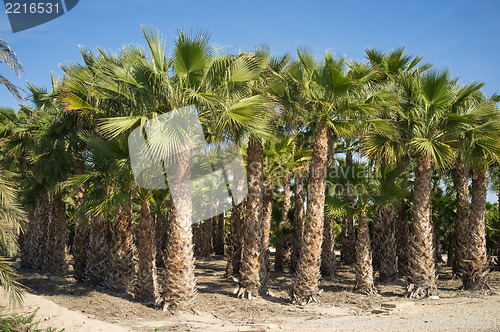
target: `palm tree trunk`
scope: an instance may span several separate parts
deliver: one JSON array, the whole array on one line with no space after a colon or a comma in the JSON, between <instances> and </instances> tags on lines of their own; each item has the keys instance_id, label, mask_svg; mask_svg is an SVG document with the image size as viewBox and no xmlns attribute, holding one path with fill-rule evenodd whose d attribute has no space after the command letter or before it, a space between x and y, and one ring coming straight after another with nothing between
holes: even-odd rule
<instances>
[{"instance_id":1,"label":"palm tree trunk","mask_svg":"<svg viewBox=\"0 0 500 332\"><path fill-rule=\"evenodd\" d=\"M331 131L326 125L319 128L314 141L313 152L308 184L307 209L306 219L304 224L303 243L301 250L299 259L292 286L291 295L292 301L301 303L305 302L316 301L316 297L319 293L320 266L321 264L321 251L323 236L323 226L326 180L326 173L328 154L328 137Z\"/></svg>"},{"instance_id":2,"label":"palm tree trunk","mask_svg":"<svg viewBox=\"0 0 500 332\"><path fill-rule=\"evenodd\" d=\"M408 217L406 209L407 199L403 198L400 202L398 211L397 216L397 246L398 266L399 276L406 276L408 273L408 266L409 230L409 226Z\"/></svg>"},{"instance_id":3,"label":"palm tree trunk","mask_svg":"<svg viewBox=\"0 0 500 332\"><path fill-rule=\"evenodd\" d=\"M137 255L137 278L134 290L134 294L137 299L154 303L158 301L159 295L157 275L156 264L156 249L154 231L155 230L153 219L151 215L149 203L148 199L141 199L141 204L140 221L137 227L136 239Z\"/></svg>"},{"instance_id":4,"label":"palm tree trunk","mask_svg":"<svg viewBox=\"0 0 500 332\"><path fill-rule=\"evenodd\" d=\"M63 277L68 272L68 263L66 258L68 234L66 218L65 202L60 194L54 194L52 197L52 204L51 221L49 225L49 236L48 236L50 248L48 252L49 270L52 273Z\"/></svg>"},{"instance_id":5,"label":"palm tree trunk","mask_svg":"<svg viewBox=\"0 0 500 332\"><path fill-rule=\"evenodd\" d=\"M80 213L77 217L75 223L75 232L73 246L73 261L74 276L77 281L83 281L86 262L87 258L86 255L89 238L89 222L88 218L84 213ZM85 202L87 195L87 187L83 184L79 184L75 186L75 194L76 208L78 209ZM84 162L80 153L75 156L75 175L81 175L85 173Z\"/></svg>"},{"instance_id":6,"label":"palm tree trunk","mask_svg":"<svg viewBox=\"0 0 500 332\"><path fill-rule=\"evenodd\" d=\"M155 232L156 254L156 267L159 268L159 267L164 268L163 260L162 256L165 248L166 236L168 225L169 220L168 213L162 212L156 215L155 222Z\"/></svg>"},{"instance_id":7,"label":"palm tree trunk","mask_svg":"<svg viewBox=\"0 0 500 332\"><path fill-rule=\"evenodd\" d=\"M20 246L21 262L21 266L28 268L33 268L33 259L35 255L35 244L34 230L37 226L35 216L35 210L32 208L27 208L27 221L26 228L23 234L20 235Z\"/></svg>"},{"instance_id":8,"label":"palm tree trunk","mask_svg":"<svg viewBox=\"0 0 500 332\"><path fill-rule=\"evenodd\" d=\"M430 215L431 193L432 189L431 184L432 166L430 157L422 153L417 158L417 162L415 171L414 190L413 213L412 236L409 250L408 285L406 295L411 298L421 298L429 296L436 287L435 278L434 251L432 237L432 225Z\"/></svg>"},{"instance_id":9,"label":"palm tree trunk","mask_svg":"<svg viewBox=\"0 0 500 332\"><path fill-rule=\"evenodd\" d=\"M379 270L380 268L381 255L381 251L384 250L382 245L384 233L383 226L383 212L378 209L374 212L373 219L373 235L372 250L373 248L372 255L372 264L375 270Z\"/></svg>"},{"instance_id":10,"label":"palm tree trunk","mask_svg":"<svg viewBox=\"0 0 500 332\"><path fill-rule=\"evenodd\" d=\"M36 222L33 231L34 254L33 261L33 268L45 271L47 268L47 253L50 247L48 243L49 226L51 215L50 197L47 192L43 192L37 203L37 206L35 212L35 218Z\"/></svg>"},{"instance_id":11,"label":"palm tree trunk","mask_svg":"<svg viewBox=\"0 0 500 332\"><path fill-rule=\"evenodd\" d=\"M275 271L283 271L284 263L288 255L290 245L289 234L288 232L291 226L289 220L288 215L291 205L291 196L290 179L290 175L288 171L285 175L283 182L283 217L282 226L279 230L281 237L276 247L275 260Z\"/></svg>"},{"instance_id":12,"label":"palm tree trunk","mask_svg":"<svg viewBox=\"0 0 500 332\"><path fill-rule=\"evenodd\" d=\"M452 236L449 236L448 240L447 253L447 266L452 267L454 266L455 256L455 246L454 241Z\"/></svg>"},{"instance_id":13,"label":"palm tree trunk","mask_svg":"<svg viewBox=\"0 0 500 332\"><path fill-rule=\"evenodd\" d=\"M186 151L177 156L176 162L173 165L173 179L169 182L171 192L176 192L176 198L174 201L176 216L170 224L164 257L165 267L165 283L163 289L164 310L180 307L189 307L193 305L196 298L196 281L194 272L195 264L192 237L192 222L191 175L191 167L190 163L191 151Z\"/></svg>"},{"instance_id":14,"label":"palm tree trunk","mask_svg":"<svg viewBox=\"0 0 500 332\"><path fill-rule=\"evenodd\" d=\"M91 220L89 230L89 241L86 250L86 257L87 257L84 274L84 280L94 284L101 284L106 280L109 272L109 250L110 244L109 228L104 216L100 215Z\"/></svg>"},{"instance_id":15,"label":"palm tree trunk","mask_svg":"<svg viewBox=\"0 0 500 332\"><path fill-rule=\"evenodd\" d=\"M382 221L381 233L380 254L379 258L380 262L380 266L379 277L381 281L390 280L396 277L398 272L397 246L396 245L396 228L395 209L393 205L388 205L383 208L381 221Z\"/></svg>"},{"instance_id":16,"label":"palm tree trunk","mask_svg":"<svg viewBox=\"0 0 500 332\"><path fill-rule=\"evenodd\" d=\"M356 262L355 227L355 219L353 215L349 215L344 218L342 225L341 255L341 261L346 265L350 265ZM350 172L353 166L352 155L351 150L346 150L346 166Z\"/></svg>"},{"instance_id":17,"label":"palm tree trunk","mask_svg":"<svg viewBox=\"0 0 500 332\"><path fill-rule=\"evenodd\" d=\"M300 172L296 172L295 177L294 200L294 213L293 236L292 254L291 257L290 268L291 272L295 272L297 264L300 254L300 250L302 246L303 229L304 217L304 183L303 174Z\"/></svg>"},{"instance_id":18,"label":"palm tree trunk","mask_svg":"<svg viewBox=\"0 0 500 332\"><path fill-rule=\"evenodd\" d=\"M201 248L200 257L210 257L210 256L212 249L212 235L213 231L212 224L212 218L205 220L204 219L203 223L200 223L201 231Z\"/></svg>"},{"instance_id":19,"label":"palm tree trunk","mask_svg":"<svg viewBox=\"0 0 500 332\"><path fill-rule=\"evenodd\" d=\"M464 256L464 250L467 244L466 240L467 233L469 229L469 198L468 175L469 171L462 159L461 154L458 155L453 173L453 181L455 190L457 194L457 210L455 224L455 244L453 272L456 275L461 275Z\"/></svg>"},{"instance_id":20,"label":"palm tree trunk","mask_svg":"<svg viewBox=\"0 0 500 332\"><path fill-rule=\"evenodd\" d=\"M193 241L194 253L195 257L201 257L202 253L202 224L203 223L200 222L193 224L192 228L193 236Z\"/></svg>"},{"instance_id":21,"label":"palm tree trunk","mask_svg":"<svg viewBox=\"0 0 500 332\"><path fill-rule=\"evenodd\" d=\"M355 243L356 239L355 230L355 219L353 215L349 215L343 219L342 228L341 253L341 259L344 265L349 265L353 264L356 260L356 248Z\"/></svg>"},{"instance_id":22,"label":"palm tree trunk","mask_svg":"<svg viewBox=\"0 0 500 332\"><path fill-rule=\"evenodd\" d=\"M322 246L321 261L321 272L323 276L329 278L333 278L335 274L336 266L336 260L334 248L335 244L334 227L334 219L326 214L325 213L324 219L323 242Z\"/></svg>"},{"instance_id":23,"label":"palm tree trunk","mask_svg":"<svg viewBox=\"0 0 500 332\"><path fill-rule=\"evenodd\" d=\"M263 249L262 244L264 236L263 226L263 148L260 139L252 135L249 140L247 152L247 167L248 185L247 212L246 216L243 220L244 238L240 273L241 277L239 285L239 289L237 293L238 297L246 297L251 300L252 295L257 293L260 288L260 262L259 258L263 253L260 251Z\"/></svg>"},{"instance_id":24,"label":"palm tree trunk","mask_svg":"<svg viewBox=\"0 0 500 332\"><path fill-rule=\"evenodd\" d=\"M356 280L354 289L358 292L366 294L373 294L377 292L374 285L372 255L367 217L365 211L361 211L359 218L358 232L356 240L356 262L355 266L356 274Z\"/></svg>"},{"instance_id":25,"label":"palm tree trunk","mask_svg":"<svg viewBox=\"0 0 500 332\"><path fill-rule=\"evenodd\" d=\"M216 255L224 255L225 251L225 215L223 212L222 214L218 215L216 221L215 233L214 242L214 251Z\"/></svg>"},{"instance_id":26,"label":"palm tree trunk","mask_svg":"<svg viewBox=\"0 0 500 332\"><path fill-rule=\"evenodd\" d=\"M243 242L242 221L245 215L246 205L246 197L241 203L237 204L233 202L231 218L230 219L231 224L230 231L230 238L227 255L227 261L225 277L229 277L234 276L239 277L240 270L241 264L241 255Z\"/></svg>"},{"instance_id":27,"label":"palm tree trunk","mask_svg":"<svg viewBox=\"0 0 500 332\"><path fill-rule=\"evenodd\" d=\"M487 169L481 169L479 170L473 170L471 200L471 207L469 219L469 227L467 231L467 238L465 251L465 258L462 265L463 271L462 275L463 289L482 289L486 287L486 277L489 271L487 259L486 242L486 219L485 214L486 210L487 180Z\"/></svg>"},{"instance_id":28,"label":"palm tree trunk","mask_svg":"<svg viewBox=\"0 0 500 332\"><path fill-rule=\"evenodd\" d=\"M130 193L126 202L116 207L113 224L111 228L110 258L110 271L105 283L111 290L126 292L131 290L135 267L133 261L134 251L135 247L131 230L132 209Z\"/></svg>"},{"instance_id":29,"label":"palm tree trunk","mask_svg":"<svg viewBox=\"0 0 500 332\"><path fill-rule=\"evenodd\" d=\"M272 178L267 174L264 186L263 205L263 239L262 243L263 249L262 248L263 255L261 255L260 260L261 278L260 276L261 289L266 289L269 279L271 266L270 259L270 252L269 247L270 233L272 214L273 192L273 187Z\"/></svg>"}]
</instances>

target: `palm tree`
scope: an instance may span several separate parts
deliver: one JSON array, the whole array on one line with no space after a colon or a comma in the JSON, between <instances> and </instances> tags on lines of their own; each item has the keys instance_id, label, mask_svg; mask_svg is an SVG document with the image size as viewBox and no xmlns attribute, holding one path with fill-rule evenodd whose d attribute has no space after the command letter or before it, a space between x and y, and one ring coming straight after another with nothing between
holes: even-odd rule
<instances>
[{"instance_id":1,"label":"palm tree","mask_svg":"<svg viewBox=\"0 0 500 332\"><path fill-rule=\"evenodd\" d=\"M302 49L298 49L299 60L291 74L292 81L299 87L301 101L305 113L314 117L315 125L315 136L310 170L309 175L306 219L304 224L303 243L291 292L292 300L300 303L314 301L319 293L319 285L325 197L326 181L326 171L328 159L328 141L332 130L337 134L349 127L353 119L357 120L365 115L374 113L383 96L373 90L367 89L368 85L376 76L376 72L363 65L354 62L347 71L344 57L334 57L327 51L324 61L318 63L311 53Z\"/></svg>"},{"instance_id":2,"label":"palm tree","mask_svg":"<svg viewBox=\"0 0 500 332\"><path fill-rule=\"evenodd\" d=\"M249 65L253 65L253 79L248 80L248 90L243 90L247 98L248 110L253 111L254 123L244 129L250 133L247 150L247 165L248 195L246 199L246 215L241 226L244 231L240 273L241 277L236 293L238 297L251 299L253 294L267 292L268 270L269 265L267 260L268 244L266 237L267 231L264 230L263 208L264 198L264 160L262 138L271 138L272 132L270 120L274 116L273 109L277 104L266 94L269 81L274 77L267 73L273 69L269 69L269 50L259 48L254 53L244 57L243 67L246 71L250 69Z\"/></svg>"},{"instance_id":3,"label":"palm tree","mask_svg":"<svg viewBox=\"0 0 500 332\"><path fill-rule=\"evenodd\" d=\"M468 231L469 217L469 168L466 156L469 152L471 140L471 131L467 128L453 126L454 122L451 122L452 127L448 131L450 136L456 140L456 144L457 150L455 158L455 165L453 171L453 183L456 191L457 199L457 211L455 225L455 240L454 261L453 270L455 274L461 274L461 270L460 263L464 256L464 250L466 247L466 235ZM471 116L470 111L471 111L470 104L472 96L485 84L475 82L457 89L457 96L454 102L449 109L451 116L466 118Z\"/></svg>"},{"instance_id":4,"label":"palm tree","mask_svg":"<svg viewBox=\"0 0 500 332\"><path fill-rule=\"evenodd\" d=\"M240 297L252 298L252 293L256 294L261 286L260 263L259 257L265 251L261 248L264 236L263 229L263 174L262 163L263 165L263 148L260 139L252 134L249 140L247 152L247 173L248 181L247 214L244 220L244 240L242 254L241 279L237 295Z\"/></svg>"},{"instance_id":5,"label":"palm tree","mask_svg":"<svg viewBox=\"0 0 500 332\"><path fill-rule=\"evenodd\" d=\"M374 218L374 228L378 228L374 236L374 243L375 247L374 258L380 266L380 280L393 278L398 273L398 266L403 274L407 264L406 251L408 222L405 213L400 209L399 213L395 213L397 206L403 206L406 198L399 198L397 202L389 203L377 212ZM427 63L421 64L422 57L406 55L404 46L386 53L376 49L366 49L366 56L371 66L377 69L381 74L379 81L383 84L389 86L397 85L398 80L402 77L407 76L414 77L429 69L432 65ZM372 156L386 170L388 165L397 166L402 170L406 169L406 159L404 149L398 145L398 141L384 141L386 146L381 145L379 149L371 150L377 154ZM367 140L380 138L380 134L376 132L367 133ZM397 113L387 110L382 118L391 118ZM392 153L385 154L391 149ZM375 136L370 138L371 134Z\"/></svg>"},{"instance_id":6,"label":"palm tree","mask_svg":"<svg viewBox=\"0 0 500 332\"><path fill-rule=\"evenodd\" d=\"M60 184L70 176L73 171L74 162L69 147L68 138L68 128L72 128L74 119L66 117L60 110L56 97L58 86L53 79L53 91L49 93L42 89L29 85L32 100L37 107L33 112L33 118L30 128L34 134L33 148L30 152L30 159L33 173L40 183L42 183L47 194L46 201L41 204L43 219L46 234L47 248L51 248L44 256L44 262L41 267L53 273L64 276L68 270L68 262L66 258L68 237L65 197L66 193Z\"/></svg>"},{"instance_id":7,"label":"palm tree","mask_svg":"<svg viewBox=\"0 0 500 332\"><path fill-rule=\"evenodd\" d=\"M142 126L147 120L179 108L183 105L196 104L205 126L220 137L240 137L241 128L255 128L254 133L266 131L262 118L266 118L268 107L261 107L263 99L259 96L245 98L247 77L260 77L252 72L253 55L228 56L214 57L214 52L208 43L210 35L203 33L193 36L181 31L177 39L172 58L165 57L164 43L159 33L143 29L149 48L150 62L141 50L131 47L126 48L117 58L103 53L96 59L90 53L84 53L84 58L90 70L80 74L91 93L89 98L83 99L73 93L65 97L66 104L83 112L89 111L108 113L110 117L100 122L100 131L105 133L108 139L121 137L137 126ZM185 184L190 182L190 153L188 151L178 156L173 164L173 180L169 183L177 193L176 222L170 224L171 235L164 254L166 270L166 282L163 300L165 309L192 304L196 295L194 273L194 262L192 246L190 191ZM138 245L144 250L154 250L148 245L150 236L145 231L138 234ZM152 151L166 142L160 138L150 137ZM184 142L186 133L180 133L173 141ZM143 213L144 222L148 222L147 213ZM114 109L120 110L119 114L111 114ZM142 210L147 211L144 201ZM150 264L145 261L138 264ZM149 269L150 265L144 267Z\"/></svg>"},{"instance_id":8,"label":"palm tree","mask_svg":"<svg viewBox=\"0 0 500 332\"><path fill-rule=\"evenodd\" d=\"M406 143L408 148L411 148L416 160L414 180L413 203L413 219L408 272L408 281L407 296L414 298L422 298L432 293L436 286L435 281L436 275L434 257L434 245L432 240L433 228L431 217L431 184L432 164L439 166L449 165L452 155L452 148L449 142L444 140L443 134L446 111L453 101L453 83L447 71L433 71L421 75L416 78L404 78L402 86L406 100L402 110L409 122L408 130L410 134Z\"/></svg>"},{"instance_id":9,"label":"palm tree","mask_svg":"<svg viewBox=\"0 0 500 332\"><path fill-rule=\"evenodd\" d=\"M466 116L471 117L475 120L468 133L473 136L467 147L469 153L472 172L471 200L468 224L465 234L462 234L465 247L460 258L461 272L464 289L481 289L486 287L486 277L489 271L486 246L486 219L485 215L487 186L488 179L487 175L489 166L492 162L499 160L500 154L500 147L497 138L500 122L499 113L494 100L485 100L484 96L479 95L478 100Z\"/></svg>"}]
</instances>

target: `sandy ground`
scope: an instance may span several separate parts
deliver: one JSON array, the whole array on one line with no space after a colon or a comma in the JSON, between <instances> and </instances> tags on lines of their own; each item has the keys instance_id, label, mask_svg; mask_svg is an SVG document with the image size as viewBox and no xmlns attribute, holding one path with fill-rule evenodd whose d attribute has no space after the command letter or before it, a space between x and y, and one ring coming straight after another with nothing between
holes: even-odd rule
<instances>
[{"instance_id":1,"label":"sandy ground","mask_svg":"<svg viewBox=\"0 0 500 332\"><path fill-rule=\"evenodd\" d=\"M16 312L29 313L40 307L36 317L42 327L65 328L66 332L79 331L297 331L446 331L453 330L476 331L500 331L500 271L491 272L490 283L493 290L487 293L457 290L462 282L451 279L449 268L443 266L438 286L437 297L423 300L409 300L402 297L404 281L399 279L389 283L377 285L380 294L368 296L356 294L351 291L354 281L353 267L339 266L337 277L332 280L322 280L321 287L324 291L320 299L320 303L306 306L296 306L289 303L288 294L291 284L291 275L284 273L273 273L270 289L274 295L249 301L236 299L233 293L235 282L223 278L225 262L223 256L197 260L196 274L199 292L195 310L173 315L134 301L130 295L111 293L100 287L76 283L70 278L60 278L25 270L18 270L22 275L22 281L28 288L25 298L25 305ZM8 314L5 297L1 297L2 315ZM388 306L393 308L383 309Z\"/></svg>"}]
</instances>

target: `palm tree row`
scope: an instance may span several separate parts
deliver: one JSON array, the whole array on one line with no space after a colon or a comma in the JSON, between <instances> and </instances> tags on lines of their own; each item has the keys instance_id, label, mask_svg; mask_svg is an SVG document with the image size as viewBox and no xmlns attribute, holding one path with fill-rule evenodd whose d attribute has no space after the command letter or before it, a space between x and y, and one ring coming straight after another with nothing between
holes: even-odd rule
<instances>
[{"instance_id":1,"label":"palm tree row","mask_svg":"<svg viewBox=\"0 0 500 332\"><path fill-rule=\"evenodd\" d=\"M296 60L291 55L273 56L266 46L237 54L225 54L210 45L209 34L179 32L170 55L165 52L166 43L158 31L143 28L147 49L127 45L117 54L82 49L83 64L63 65L64 77L54 82L51 93L29 85L32 106L24 106L11 121L15 128L5 137L5 151L22 177L19 182L30 221L22 242L22 259L25 265L63 275L68 272L67 249L70 238L75 279L103 284L112 289L134 293L136 298L163 306L165 311L193 305L196 297L195 252L210 254L211 235L217 238L217 253L227 253L226 275L238 281L236 296L249 299L268 293L271 266L270 243L276 244L275 269L280 272L287 263L294 275L290 295L292 302L303 303L318 301L320 276L335 278L335 233L342 233L342 263L355 265L357 291L368 294L375 293L374 266L382 282L403 274L407 279L406 295L413 298L427 297L436 289L439 218L432 217L433 175L441 179L452 178L456 192L457 210L454 231L454 268L466 288L485 288L488 271L485 214L488 168L500 159L498 136L500 120L495 97L487 98L480 90L483 84L475 82L462 86L446 71L433 70L418 57L406 56L403 48L387 53L368 49L365 62L348 61L345 57L327 52L321 59L308 49L298 47ZM191 178L196 169L190 147L182 149L171 164L173 175L164 189L147 189L135 181L129 151L129 136L136 127L147 133L147 121L193 104L200 120L206 142L228 142L241 148L247 165L247 197L234 196L246 183L235 179L231 212L199 223L193 217ZM169 130L148 136L150 150L159 151L188 146L193 137L181 130ZM216 183L204 187L208 193ZM468 179L473 180L469 196Z\"/></svg>"}]
</instances>

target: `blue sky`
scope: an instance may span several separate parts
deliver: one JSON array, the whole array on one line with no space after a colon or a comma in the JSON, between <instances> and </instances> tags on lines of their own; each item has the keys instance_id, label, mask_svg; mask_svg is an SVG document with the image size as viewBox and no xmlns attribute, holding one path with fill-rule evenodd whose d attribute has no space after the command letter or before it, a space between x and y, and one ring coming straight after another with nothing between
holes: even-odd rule
<instances>
[{"instance_id":1,"label":"blue sky","mask_svg":"<svg viewBox=\"0 0 500 332\"><path fill-rule=\"evenodd\" d=\"M51 71L58 77L62 76L58 64L81 61L78 45L93 49L99 47L109 50L116 50L126 43L144 44L140 28L144 24L157 27L171 42L175 37L176 29L197 28L205 29L212 33L212 42L235 52L264 43L270 45L275 53L294 52L297 44L310 44L320 55L327 49L343 53L349 58L362 60L366 48L374 47L386 50L404 46L410 54L423 55L426 62L430 62L441 68L447 68L464 83L474 80L486 82L484 90L488 95L500 90L500 64L498 60L500 52L498 15L500 8L498 1L361 1L259 1L184 1L138 0L80 0L79 4L70 12L46 24L15 34L11 32L7 16L2 8L0 15L0 38L8 42L21 60L25 68L25 72L20 79L10 74L5 66L0 67L1 72L17 85L24 86L26 81L49 88ZM19 103L4 88L0 88L0 106L15 106Z\"/></svg>"}]
</instances>

